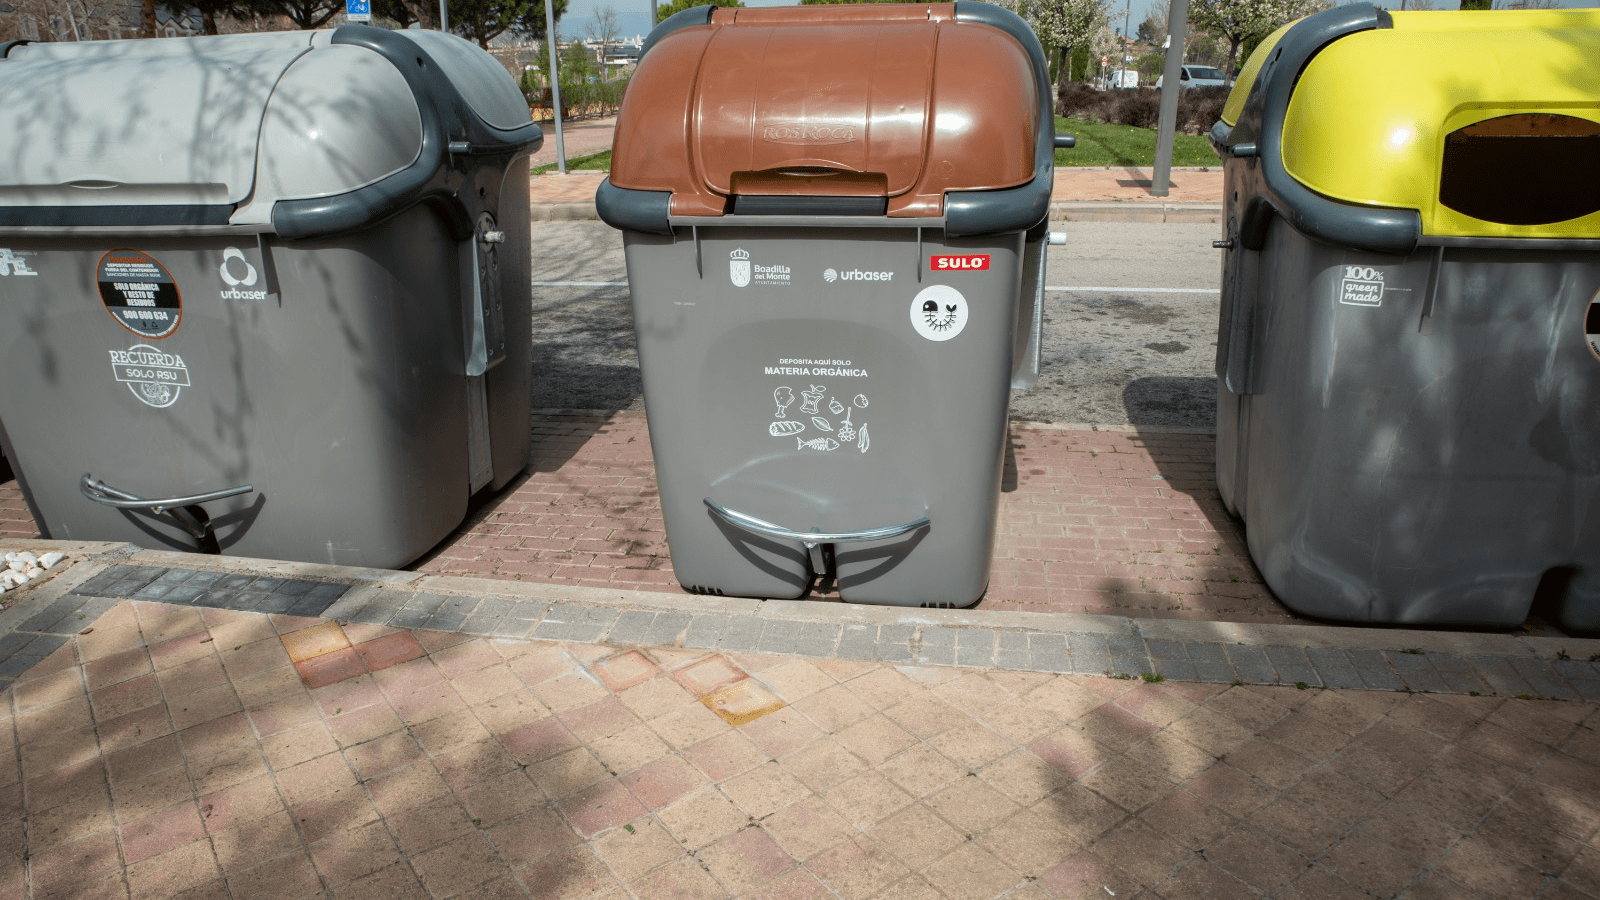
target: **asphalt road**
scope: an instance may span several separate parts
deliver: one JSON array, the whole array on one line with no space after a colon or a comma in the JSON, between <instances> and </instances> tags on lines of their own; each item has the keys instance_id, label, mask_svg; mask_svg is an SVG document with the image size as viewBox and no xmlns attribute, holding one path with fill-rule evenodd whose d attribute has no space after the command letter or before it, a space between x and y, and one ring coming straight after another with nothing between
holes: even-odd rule
<instances>
[{"instance_id":1,"label":"asphalt road","mask_svg":"<svg viewBox=\"0 0 1600 900\"><path fill-rule=\"evenodd\" d=\"M1213 225L1085 223L1057 226L1069 236L1067 245L1049 248L1041 379L1033 389L1012 395L1014 418L1059 423L1209 428L1214 425L1215 381L1212 373L1218 303L1219 252L1210 247L1218 228ZM534 406L540 408L598 409L643 408L620 233L599 222L533 223L534 279Z\"/></svg>"}]
</instances>

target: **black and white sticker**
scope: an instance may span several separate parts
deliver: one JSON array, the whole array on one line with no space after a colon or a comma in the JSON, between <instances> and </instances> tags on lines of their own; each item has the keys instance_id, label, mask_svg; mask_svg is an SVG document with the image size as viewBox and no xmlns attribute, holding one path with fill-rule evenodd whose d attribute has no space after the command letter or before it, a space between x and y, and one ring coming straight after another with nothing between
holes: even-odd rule
<instances>
[{"instance_id":1,"label":"black and white sticker","mask_svg":"<svg viewBox=\"0 0 1600 900\"><path fill-rule=\"evenodd\" d=\"M916 333L927 340L938 342L948 341L960 334L966 323L968 316L967 304L963 295L955 289L946 285L932 285L919 292L913 299L910 306L910 320Z\"/></svg>"},{"instance_id":2,"label":"black and white sticker","mask_svg":"<svg viewBox=\"0 0 1600 900\"><path fill-rule=\"evenodd\" d=\"M1373 307L1381 306L1385 286L1384 271L1372 267L1352 266L1344 266L1339 288L1339 303L1346 305Z\"/></svg>"},{"instance_id":3,"label":"black and white sticker","mask_svg":"<svg viewBox=\"0 0 1600 900\"><path fill-rule=\"evenodd\" d=\"M181 299L178 288L169 271L155 258L139 250L120 248L111 250L102 256L97 268L97 279L100 295L108 313L129 331L144 338L159 339L169 336L177 329L181 318Z\"/></svg>"}]
</instances>

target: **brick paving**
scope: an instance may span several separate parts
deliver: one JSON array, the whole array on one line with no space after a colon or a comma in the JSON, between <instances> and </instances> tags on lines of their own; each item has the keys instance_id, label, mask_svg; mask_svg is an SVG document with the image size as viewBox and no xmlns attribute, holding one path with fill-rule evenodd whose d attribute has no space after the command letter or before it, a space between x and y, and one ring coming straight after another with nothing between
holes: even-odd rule
<instances>
[{"instance_id":1,"label":"brick paving","mask_svg":"<svg viewBox=\"0 0 1600 900\"><path fill-rule=\"evenodd\" d=\"M1297 620L1275 601L1249 560L1240 526L1222 508L1213 485L1213 439L1209 434L1100 431L1014 423L990 588L976 609L1003 611L1063 612L1252 623L1289 623ZM540 413L535 426L534 464L527 479L477 512L417 569L429 573L584 586L676 591L655 482L644 415L625 411L613 413Z\"/></svg>"},{"instance_id":2,"label":"brick paving","mask_svg":"<svg viewBox=\"0 0 1600 900\"><path fill-rule=\"evenodd\" d=\"M1600 720L1589 702L1166 682L689 648L493 638L348 621L109 597L87 627L71 629L0 698L0 896L128 898L723 898L1248 898L1576 898L1600 896ZM170 578L110 566L76 589L113 593ZM304 598L313 591L258 583L267 595Z\"/></svg>"}]
</instances>

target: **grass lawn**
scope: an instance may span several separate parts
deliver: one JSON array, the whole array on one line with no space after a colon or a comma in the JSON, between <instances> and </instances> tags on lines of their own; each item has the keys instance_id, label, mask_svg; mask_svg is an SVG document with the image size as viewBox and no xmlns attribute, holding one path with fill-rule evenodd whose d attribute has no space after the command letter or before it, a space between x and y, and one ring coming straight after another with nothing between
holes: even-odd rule
<instances>
[{"instance_id":1,"label":"grass lawn","mask_svg":"<svg viewBox=\"0 0 1600 900\"><path fill-rule=\"evenodd\" d=\"M1055 160L1057 167L1118 166L1152 166L1157 136L1154 130L1127 126L1096 123L1056 116L1055 127L1057 132L1077 134L1077 146L1072 150L1057 150ZM1175 140L1172 166L1177 167L1216 166L1221 164L1204 136L1177 134ZM572 159L566 164L569 170L610 170L611 152L605 151ZM535 167L532 171L535 175L556 171L556 164Z\"/></svg>"},{"instance_id":2,"label":"grass lawn","mask_svg":"<svg viewBox=\"0 0 1600 900\"><path fill-rule=\"evenodd\" d=\"M1056 151L1055 164L1059 167L1112 166L1153 166L1157 135L1155 130L1122 125L1095 123L1057 116L1055 128L1058 133L1075 133L1078 139L1074 149ZM1211 148L1209 141L1205 136L1175 134L1172 166L1177 167L1218 166L1222 163Z\"/></svg>"}]
</instances>

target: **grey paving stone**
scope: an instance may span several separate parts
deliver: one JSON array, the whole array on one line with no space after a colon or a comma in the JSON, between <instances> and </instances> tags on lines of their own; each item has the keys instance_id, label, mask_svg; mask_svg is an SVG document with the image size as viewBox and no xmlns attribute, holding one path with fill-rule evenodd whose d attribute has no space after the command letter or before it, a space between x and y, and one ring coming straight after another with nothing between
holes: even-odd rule
<instances>
[{"instance_id":1,"label":"grey paving stone","mask_svg":"<svg viewBox=\"0 0 1600 900\"><path fill-rule=\"evenodd\" d=\"M1237 674L1237 678L1247 684L1273 684L1278 683L1277 675L1263 650L1256 647L1237 645L1224 645L1231 664Z\"/></svg>"},{"instance_id":2,"label":"grey paving stone","mask_svg":"<svg viewBox=\"0 0 1600 900\"><path fill-rule=\"evenodd\" d=\"M421 628L430 618L431 614L423 611L402 608L392 610L387 623L392 627L404 629L412 629Z\"/></svg>"},{"instance_id":3,"label":"grey paving stone","mask_svg":"<svg viewBox=\"0 0 1600 900\"><path fill-rule=\"evenodd\" d=\"M1031 666L1034 670L1063 673L1072 672L1072 657L1064 635L1057 634L1031 633L1028 638L1031 661Z\"/></svg>"},{"instance_id":4,"label":"grey paving stone","mask_svg":"<svg viewBox=\"0 0 1600 900\"><path fill-rule=\"evenodd\" d=\"M21 654L15 654L0 660L0 677L8 679L14 679L23 674L43 660L44 657Z\"/></svg>"},{"instance_id":5,"label":"grey paving stone","mask_svg":"<svg viewBox=\"0 0 1600 900\"><path fill-rule=\"evenodd\" d=\"M89 578L75 588L74 592L86 595L94 595L121 580L131 567L123 566L113 566Z\"/></svg>"},{"instance_id":6,"label":"grey paving stone","mask_svg":"<svg viewBox=\"0 0 1600 900\"><path fill-rule=\"evenodd\" d=\"M960 629L957 634L956 653L956 661L957 665L989 668L995 665L995 655L996 633L989 629Z\"/></svg>"},{"instance_id":7,"label":"grey paving stone","mask_svg":"<svg viewBox=\"0 0 1600 900\"><path fill-rule=\"evenodd\" d=\"M1367 649L1346 649L1345 654L1366 687L1375 690L1398 690L1404 685L1390 664L1382 651Z\"/></svg>"},{"instance_id":8,"label":"grey paving stone","mask_svg":"<svg viewBox=\"0 0 1600 900\"><path fill-rule=\"evenodd\" d=\"M236 609L246 609L259 612L278 614L287 614L300 600L306 599L263 592L249 591L240 591L234 595L231 606ZM217 593L214 589L211 593Z\"/></svg>"},{"instance_id":9,"label":"grey paving stone","mask_svg":"<svg viewBox=\"0 0 1600 900\"><path fill-rule=\"evenodd\" d=\"M1156 659L1156 672L1169 680L1189 682L1198 680L1196 665L1187 660L1171 659Z\"/></svg>"},{"instance_id":10,"label":"grey paving stone","mask_svg":"<svg viewBox=\"0 0 1600 900\"><path fill-rule=\"evenodd\" d=\"M286 579L274 576L258 576L253 579L249 586L250 590L269 592L276 592L280 590L284 584Z\"/></svg>"},{"instance_id":11,"label":"grey paving stone","mask_svg":"<svg viewBox=\"0 0 1600 900\"><path fill-rule=\"evenodd\" d=\"M1551 664L1557 673L1570 682L1576 687L1578 681L1585 680L1600 680L1600 667L1586 660L1576 659L1555 660Z\"/></svg>"},{"instance_id":12,"label":"grey paving stone","mask_svg":"<svg viewBox=\"0 0 1600 900\"><path fill-rule=\"evenodd\" d=\"M1331 667L1326 669L1318 669L1318 674L1324 686L1330 688L1354 690L1366 689L1366 685L1353 667L1336 668Z\"/></svg>"},{"instance_id":13,"label":"grey paving stone","mask_svg":"<svg viewBox=\"0 0 1600 900\"><path fill-rule=\"evenodd\" d=\"M1223 644L1202 642L1188 643L1186 647L1189 661L1232 668Z\"/></svg>"},{"instance_id":14,"label":"grey paving stone","mask_svg":"<svg viewBox=\"0 0 1600 900\"><path fill-rule=\"evenodd\" d=\"M795 655L817 658L834 658L838 642L815 641L802 639L796 641L791 652Z\"/></svg>"},{"instance_id":15,"label":"grey paving stone","mask_svg":"<svg viewBox=\"0 0 1600 900\"><path fill-rule=\"evenodd\" d=\"M717 649L732 652L750 652L756 650L762 635L764 621L754 616L740 615L742 616L730 616L727 624L718 640Z\"/></svg>"},{"instance_id":16,"label":"grey paving stone","mask_svg":"<svg viewBox=\"0 0 1600 900\"><path fill-rule=\"evenodd\" d=\"M181 569L168 569L157 578L155 581L170 584L179 584L188 581L196 572L195 570Z\"/></svg>"},{"instance_id":17,"label":"grey paving stone","mask_svg":"<svg viewBox=\"0 0 1600 900\"><path fill-rule=\"evenodd\" d=\"M1406 653L1399 650L1384 650L1384 658L1400 677L1400 681L1415 692L1442 693L1451 688L1434 668L1434 664L1427 660L1427 653Z\"/></svg>"},{"instance_id":18,"label":"grey paving stone","mask_svg":"<svg viewBox=\"0 0 1600 900\"><path fill-rule=\"evenodd\" d=\"M450 598L445 595L434 592L417 592L411 594L405 601L406 608L422 611L432 614L438 611Z\"/></svg>"},{"instance_id":19,"label":"grey paving stone","mask_svg":"<svg viewBox=\"0 0 1600 900\"><path fill-rule=\"evenodd\" d=\"M480 601L475 597L469 597L450 595L446 595L444 600L440 604L436 612L441 614L445 614L466 616L472 614Z\"/></svg>"},{"instance_id":20,"label":"grey paving stone","mask_svg":"<svg viewBox=\"0 0 1600 900\"><path fill-rule=\"evenodd\" d=\"M1184 642L1160 640L1147 640L1147 645L1150 656L1158 661L1169 660L1189 660L1188 645Z\"/></svg>"},{"instance_id":21,"label":"grey paving stone","mask_svg":"<svg viewBox=\"0 0 1600 900\"><path fill-rule=\"evenodd\" d=\"M517 601L510 598L496 597L482 597L472 615L502 617L511 615L517 605Z\"/></svg>"},{"instance_id":22,"label":"grey paving stone","mask_svg":"<svg viewBox=\"0 0 1600 900\"><path fill-rule=\"evenodd\" d=\"M1130 635L1112 635L1105 638L1107 648L1115 656L1149 656L1149 651L1144 638Z\"/></svg>"},{"instance_id":23,"label":"grey paving stone","mask_svg":"<svg viewBox=\"0 0 1600 900\"><path fill-rule=\"evenodd\" d=\"M856 660L869 661L877 659L877 626L847 625L842 628L837 654L840 658Z\"/></svg>"},{"instance_id":24,"label":"grey paving stone","mask_svg":"<svg viewBox=\"0 0 1600 900\"><path fill-rule=\"evenodd\" d=\"M17 626L18 630L28 632L48 632L83 606L90 599L69 594L52 602Z\"/></svg>"},{"instance_id":25,"label":"grey paving stone","mask_svg":"<svg viewBox=\"0 0 1600 900\"><path fill-rule=\"evenodd\" d=\"M1569 680L1572 685L1584 701L1591 703L1600 703L1600 678L1593 679L1581 679Z\"/></svg>"},{"instance_id":26,"label":"grey paving stone","mask_svg":"<svg viewBox=\"0 0 1600 900\"><path fill-rule=\"evenodd\" d=\"M657 615L654 611L636 610L623 610L619 616L617 621L606 635L606 641L610 643L633 644L646 643L645 638Z\"/></svg>"},{"instance_id":27,"label":"grey paving stone","mask_svg":"<svg viewBox=\"0 0 1600 900\"><path fill-rule=\"evenodd\" d=\"M245 590L255 580L255 576L246 574L230 573L222 576L216 583L216 587L227 590Z\"/></svg>"},{"instance_id":28,"label":"grey paving stone","mask_svg":"<svg viewBox=\"0 0 1600 900\"><path fill-rule=\"evenodd\" d=\"M802 623L786 620L767 620L764 625L755 649L761 652L782 654L792 652L799 638Z\"/></svg>"},{"instance_id":29,"label":"grey paving stone","mask_svg":"<svg viewBox=\"0 0 1600 900\"><path fill-rule=\"evenodd\" d=\"M1074 670L1083 673L1086 665L1092 666L1091 672L1100 672L1111 665L1111 654L1103 635L1070 633L1065 636L1073 658Z\"/></svg>"},{"instance_id":30,"label":"grey paving stone","mask_svg":"<svg viewBox=\"0 0 1600 900\"><path fill-rule=\"evenodd\" d=\"M1551 699L1572 701L1578 699L1578 695L1566 681L1558 676L1552 666L1543 659L1527 657L1514 657L1511 664L1533 687L1535 695Z\"/></svg>"},{"instance_id":31,"label":"grey paving stone","mask_svg":"<svg viewBox=\"0 0 1600 900\"><path fill-rule=\"evenodd\" d=\"M658 646L673 646L683 634L692 617L687 613L661 612L656 617L647 634L643 643Z\"/></svg>"},{"instance_id":32,"label":"grey paving stone","mask_svg":"<svg viewBox=\"0 0 1600 900\"><path fill-rule=\"evenodd\" d=\"M914 626L894 625L884 625L879 627L876 651L878 660L889 663L910 663L916 658L913 646L917 631Z\"/></svg>"},{"instance_id":33,"label":"grey paving stone","mask_svg":"<svg viewBox=\"0 0 1600 900\"><path fill-rule=\"evenodd\" d=\"M185 583L194 586L208 587L213 586L224 577L224 573L215 571L207 571L204 570L192 572Z\"/></svg>"},{"instance_id":34,"label":"grey paving stone","mask_svg":"<svg viewBox=\"0 0 1600 900\"><path fill-rule=\"evenodd\" d=\"M725 615L697 615L692 617L689 627L684 637L683 647L693 649L715 649L732 618Z\"/></svg>"},{"instance_id":35,"label":"grey paving stone","mask_svg":"<svg viewBox=\"0 0 1600 900\"><path fill-rule=\"evenodd\" d=\"M798 640L803 643L825 645L830 648L827 655L832 655L832 648L837 646L841 626L833 623L819 622L808 622L802 624L799 634Z\"/></svg>"},{"instance_id":36,"label":"grey paving stone","mask_svg":"<svg viewBox=\"0 0 1600 900\"><path fill-rule=\"evenodd\" d=\"M93 595L126 599L135 597L138 592L146 587L152 579L147 579L140 577L133 577L120 580L111 584L103 589L93 592Z\"/></svg>"},{"instance_id":37,"label":"grey paving stone","mask_svg":"<svg viewBox=\"0 0 1600 900\"><path fill-rule=\"evenodd\" d=\"M466 615L458 612L449 612L439 611L430 616L422 628L426 630L441 632L458 632L466 619Z\"/></svg>"},{"instance_id":38,"label":"grey paving stone","mask_svg":"<svg viewBox=\"0 0 1600 900\"><path fill-rule=\"evenodd\" d=\"M1027 632L999 631L997 635L996 666L1008 670L1031 670L1033 667Z\"/></svg>"},{"instance_id":39,"label":"grey paving stone","mask_svg":"<svg viewBox=\"0 0 1600 900\"><path fill-rule=\"evenodd\" d=\"M1081 652L1074 650L1072 654L1071 672L1083 675L1099 676L1114 672L1115 661L1109 652L1097 652L1088 650Z\"/></svg>"},{"instance_id":40,"label":"grey paving stone","mask_svg":"<svg viewBox=\"0 0 1600 900\"><path fill-rule=\"evenodd\" d=\"M1473 674L1473 668L1466 658L1456 654L1433 651L1429 651L1426 656L1429 662L1438 673Z\"/></svg>"},{"instance_id":41,"label":"grey paving stone","mask_svg":"<svg viewBox=\"0 0 1600 900\"><path fill-rule=\"evenodd\" d=\"M352 589L352 585L332 582L318 582L306 594L310 596L325 597L331 599L337 599Z\"/></svg>"},{"instance_id":42,"label":"grey paving stone","mask_svg":"<svg viewBox=\"0 0 1600 900\"><path fill-rule=\"evenodd\" d=\"M919 630L920 644L916 657L918 664L929 665L941 665L950 666L955 664L958 629L930 626L925 626Z\"/></svg>"},{"instance_id":43,"label":"grey paving stone","mask_svg":"<svg viewBox=\"0 0 1600 900\"><path fill-rule=\"evenodd\" d=\"M324 617L327 611L336 601L311 595L295 595L279 593L275 593L271 596L285 598L292 601L287 611L291 615L310 617Z\"/></svg>"},{"instance_id":44,"label":"grey paving stone","mask_svg":"<svg viewBox=\"0 0 1600 900\"><path fill-rule=\"evenodd\" d=\"M273 590L278 593L290 596L303 596L319 586L319 582L300 579L288 579Z\"/></svg>"},{"instance_id":45,"label":"grey paving stone","mask_svg":"<svg viewBox=\"0 0 1600 900\"><path fill-rule=\"evenodd\" d=\"M482 636L491 636L500 635L504 629L506 620L504 616L484 615L473 614L464 619L457 629L461 633ZM517 622L517 627L524 632L528 630L526 623Z\"/></svg>"},{"instance_id":46,"label":"grey paving stone","mask_svg":"<svg viewBox=\"0 0 1600 900\"><path fill-rule=\"evenodd\" d=\"M512 618L532 623L540 621L548 612L550 604L540 601L520 600L515 602L508 616Z\"/></svg>"},{"instance_id":47,"label":"grey paving stone","mask_svg":"<svg viewBox=\"0 0 1600 900\"><path fill-rule=\"evenodd\" d=\"M1312 662L1304 649L1299 647L1278 645L1269 645L1261 648L1274 669L1281 669L1286 667L1302 669L1308 669L1314 667Z\"/></svg>"},{"instance_id":48,"label":"grey paving stone","mask_svg":"<svg viewBox=\"0 0 1600 900\"><path fill-rule=\"evenodd\" d=\"M1230 684L1239 678L1237 674L1230 665L1222 663L1200 662L1193 662L1196 681L1217 684Z\"/></svg>"},{"instance_id":49,"label":"grey paving stone","mask_svg":"<svg viewBox=\"0 0 1600 900\"><path fill-rule=\"evenodd\" d=\"M320 613L323 617L337 620L365 622L372 621L371 616L378 615L377 621L382 621L388 617L389 613L388 609L371 610L369 597L364 600L360 594L347 594L346 596L332 602Z\"/></svg>"},{"instance_id":50,"label":"grey paving stone","mask_svg":"<svg viewBox=\"0 0 1600 900\"><path fill-rule=\"evenodd\" d=\"M1318 672L1310 666L1286 666L1276 668L1280 684L1295 686L1303 684L1309 687L1323 687L1323 682Z\"/></svg>"},{"instance_id":51,"label":"grey paving stone","mask_svg":"<svg viewBox=\"0 0 1600 900\"><path fill-rule=\"evenodd\" d=\"M193 605L198 597L205 593L206 588L187 584L172 585L165 598L165 602Z\"/></svg>"},{"instance_id":52,"label":"grey paving stone","mask_svg":"<svg viewBox=\"0 0 1600 900\"><path fill-rule=\"evenodd\" d=\"M1459 674L1455 672L1441 672L1440 676L1448 687L1450 692L1459 694L1488 693L1489 689L1476 674Z\"/></svg>"},{"instance_id":53,"label":"grey paving stone","mask_svg":"<svg viewBox=\"0 0 1600 900\"><path fill-rule=\"evenodd\" d=\"M7 634L0 634L0 659L20 652L31 642L35 639L35 635L14 632Z\"/></svg>"},{"instance_id":54,"label":"grey paving stone","mask_svg":"<svg viewBox=\"0 0 1600 900\"><path fill-rule=\"evenodd\" d=\"M1149 656L1143 655L1112 654L1110 668L1112 675L1123 674L1134 676L1149 674L1154 674L1155 670Z\"/></svg>"},{"instance_id":55,"label":"grey paving stone","mask_svg":"<svg viewBox=\"0 0 1600 900\"><path fill-rule=\"evenodd\" d=\"M1383 656L1398 675L1405 686L1416 692L1438 693L1447 691L1448 687L1424 654L1409 654L1402 651L1383 651Z\"/></svg>"},{"instance_id":56,"label":"grey paving stone","mask_svg":"<svg viewBox=\"0 0 1600 900\"><path fill-rule=\"evenodd\" d=\"M494 637L509 638L528 638L533 628L533 623L508 616L494 618L495 625L492 633Z\"/></svg>"},{"instance_id":57,"label":"grey paving stone","mask_svg":"<svg viewBox=\"0 0 1600 900\"><path fill-rule=\"evenodd\" d=\"M1501 657L1478 656L1468 658L1488 687L1496 694L1502 696L1516 696L1534 693L1534 689L1506 659Z\"/></svg>"}]
</instances>

